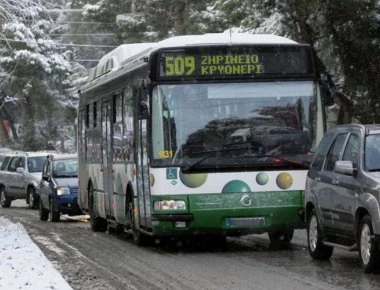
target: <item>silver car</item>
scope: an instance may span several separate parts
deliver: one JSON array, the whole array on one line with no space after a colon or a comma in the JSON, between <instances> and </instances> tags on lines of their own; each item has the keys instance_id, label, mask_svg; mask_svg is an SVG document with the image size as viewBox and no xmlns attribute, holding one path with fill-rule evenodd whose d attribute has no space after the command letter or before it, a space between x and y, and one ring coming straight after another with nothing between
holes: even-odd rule
<instances>
[{"instance_id":1,"label":"silver car","mask_svg":"<svg viewBox=\"0 0 380 290\"><path fill-rule=\"evenodd\" d=\"M320 143L312 161L307 177L305 195L305 204L307 225L308 246L310 255L315 259L326 260L331 257L334 247L343 248L352 251L359 251L359 257L365 272L373 272L380 269L380 131L380 125L368 125L351 124L336 126L328 130Z\"/></svg>"},{"instance_id":2,"label":"silver car","mask_svg":"<svg viewBox=\"0 0 380 290\"><path fill-rule=\"evenodd\" d=\"M25 199L30 208L37 208L38 202L38 196L36 192L36 189L41 178L43 165L47 157L48 153L42 152L14 152L6 155L0 168L0 205L4 208L10 207L12 201L16 199Z\"/></svg>"}]
</instances>

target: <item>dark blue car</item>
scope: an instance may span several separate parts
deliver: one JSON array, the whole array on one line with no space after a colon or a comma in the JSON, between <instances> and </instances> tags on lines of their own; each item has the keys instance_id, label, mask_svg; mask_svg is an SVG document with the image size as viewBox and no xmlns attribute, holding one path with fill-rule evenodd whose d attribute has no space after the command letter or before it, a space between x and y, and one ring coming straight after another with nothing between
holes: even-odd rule
<instances>
[{"instance_id":1,"label":"dark blue car","mask_svg":"<svg viewBox=\"0 0 380 290\"><path fill-rule=\"evenodd\" d=\"M78 177L77 154L62 154L60 155L49 155L45 162L42 173L42 178L39 185L39 215L41 220L49 220L53 222L59 222L61 214L76 215L83 214L78 204Z\"/></svg>"}]
</instances>

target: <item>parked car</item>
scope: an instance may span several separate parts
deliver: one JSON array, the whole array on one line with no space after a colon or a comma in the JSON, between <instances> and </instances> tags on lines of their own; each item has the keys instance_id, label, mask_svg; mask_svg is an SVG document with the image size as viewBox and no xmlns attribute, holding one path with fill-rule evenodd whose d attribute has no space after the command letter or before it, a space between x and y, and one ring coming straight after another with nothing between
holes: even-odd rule
<instances>
[{"instance_id":1,"label":"parked car","mask_svg":"<svg viewBox=\"0 0 380 290\"><path fill-rule=\"evenodd\" d=\"M61 214L76 215L83 214L78 204L78 179L77 156L76 154L60 154L58 155L49 155L43 167L42 173L42 177L39 184L39 213L40 219L44 221L48 219L53 222L59 222Z\"/></svg>"},{"instance_id":2,"label":"parked car","mask_svg":"<svg viewBox=\"0 0 380 290\"><path fill-rule=\"evenodd\" d=\"M42 152L10 152L5 155L0 168L0 205L5 208L10 207L13 200L18 199L25 199L30 208L36 208L38 204L38 197L36 193L36 188L41 177L42 168L48 153Z\"/></svg>"},{"instance_id":3,"label":"parked car","mask_svg":"<svg viewBox=\"0 0 380 290\"><path fill-rule=\"evenodd\" d=\"M339 125L328 130L319 145L311 163L307 177L305 195L305 206L308 225L307 232L309 253L314 259L325 260L330 258L335 247L359 251L359 257L365 272L372 272L380 269L380 136L380 125L365 125L351 124L349 125Z\"/></svg>"}]
</instances>

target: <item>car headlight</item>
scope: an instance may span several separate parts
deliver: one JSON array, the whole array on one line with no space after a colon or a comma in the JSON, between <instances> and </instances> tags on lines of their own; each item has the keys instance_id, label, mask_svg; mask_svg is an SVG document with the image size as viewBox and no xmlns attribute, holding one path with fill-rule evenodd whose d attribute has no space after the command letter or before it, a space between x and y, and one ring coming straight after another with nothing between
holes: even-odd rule
<instances>
[{"instance_id":1,"label":"car headlight","mask_svg":"<svg viewBox=\"0 0 380 290\"><path fill-rule=\"evenodd\" d=\"M181 200L164 200L160 201L155 201L154 204L154 209L157 210L184 210L186 209L186 205L185 201Z\"/></svg>"},{"instance_id":2,"label":"car headlight","mask_svg":"<svg viewBox=\"0 0 380 290\"><path fill-rule=\"evenodd\" d=\"M70 189L67 187L57 187L57 195L66 195L70 194Z\"/></svg>"}]
</instances>

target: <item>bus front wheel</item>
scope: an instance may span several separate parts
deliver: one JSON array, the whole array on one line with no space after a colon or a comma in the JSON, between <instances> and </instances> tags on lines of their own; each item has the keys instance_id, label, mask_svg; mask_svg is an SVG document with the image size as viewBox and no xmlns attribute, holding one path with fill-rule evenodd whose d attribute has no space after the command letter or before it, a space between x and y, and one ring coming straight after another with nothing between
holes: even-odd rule
<instances>
[{"instance_id":1,"label":"bus front wheel","mask_svg":"<svg viewBox=\"0 0 380 290\"><path fill-rule=\"evenodd\" d=\"M147 244L147 241L148 237L140 231L137 225L136 221L134 208L134 204L132 196L129 196L128 205L128 214L130 222L130 227L132 234L134 244L138 246L143 246Z\"/></svg>"},{"instance_id":2,"label":"bus front wheel","mask_svg":"<svg viewBox=\"0 0 380 290\"><path fill-rule=\"evenodd\" d=\"M92 192L93 192L93 190L92 185L89 190L90 194L90 208L89 212L90 216L90 220L91 230L95 232L104 232L107 230L108 224L107 220L97 216L95 213L95 204Z\"/></svg>"}]
</instances>

